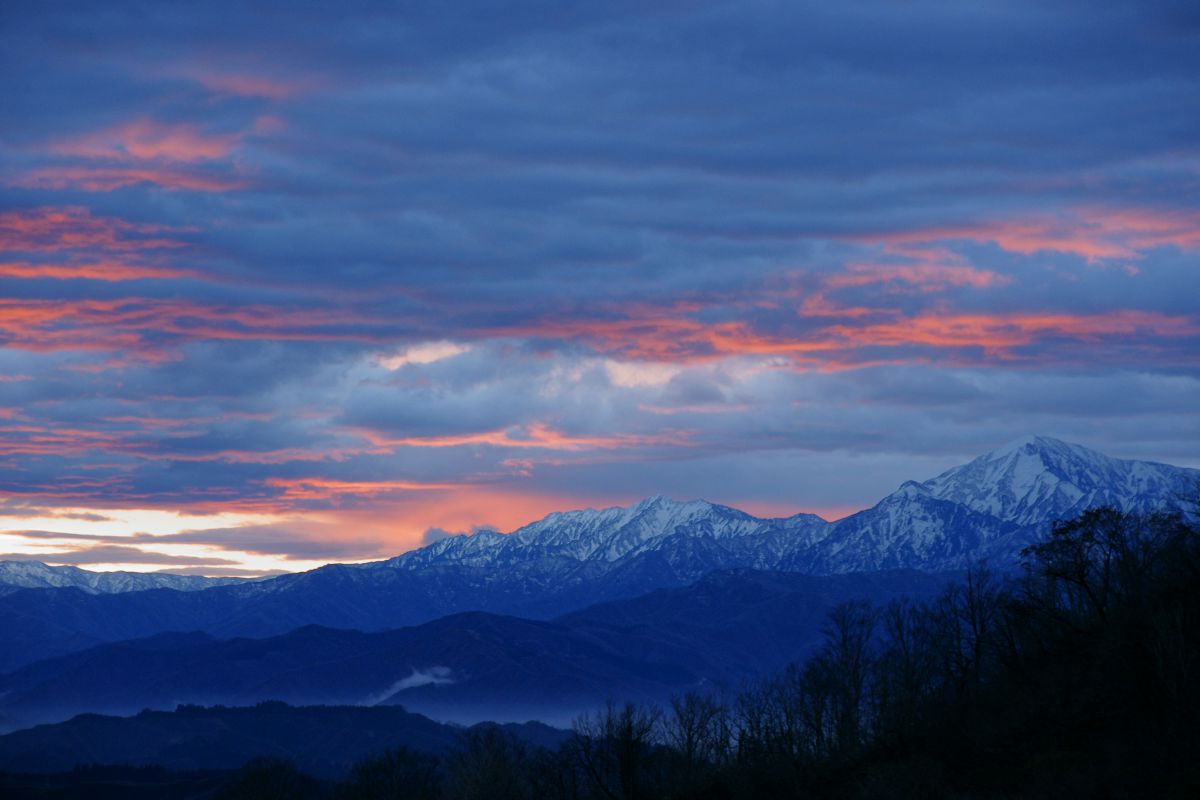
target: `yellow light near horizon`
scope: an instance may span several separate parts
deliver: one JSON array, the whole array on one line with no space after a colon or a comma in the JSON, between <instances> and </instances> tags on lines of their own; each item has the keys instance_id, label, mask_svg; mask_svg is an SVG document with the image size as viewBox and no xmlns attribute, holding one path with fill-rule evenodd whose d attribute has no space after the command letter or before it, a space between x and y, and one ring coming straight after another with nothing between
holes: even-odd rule
<instances>
[{"instance_id":1,"label":"yellow light near horizon","mask_svg":"<svg viewBox=\"0 0 1200 800\"><path fill-rule=\"evenodd\" d=\"M191 568L181 563L182 571L196 571L206 574L219 574L227 570L247 570L259 574L275 571L301 571L321 566L323 561L286 559L281 555L266 555L206 545L160 543L134 538L134 534L169 535L195 530L284 523L288 519L279 515L235 513L196 514L155 509L62 508L49 515L43 510L31 510L28 516L8 515L0 518L0 551L11 556L23 556L53 564L61 564L67 561L54 559L53 555L88 546L88 541L77 537L95 537L95 545L128 545L153 554L186 558L221 558L235 563ZM142 572L179 571L168 564L113 561L78 564L82 568L95 571L120 571ZM48 534L35 539L14 532L36 530ZM86 519L88 515L101 516L105 519ZM64 534L63 538L53 537L55 533Z\"/></svg>"},{"instance_id":2,"label":"yellow light near horizon","mask_svg":"<svg viewBox=\"0 0 1200 800\"><path fill-rule=\"evenodd\" d=\"M147 533L155 535L170 535L190 530L245 526L276 523L284 519L278 515L225 512L202 514L153 509L64 508L59 508L52 514L46 514L43 510L31 511L27 517L11 512L0 518L0 533L11 531L30 530L101 536L127 536L136 533ZM105 519L86 519L90 515Z\"/></svg>"},{"instance_id":3,"label":"yellow light near horizon","mask_svg":"<svg viewBox=\"0 0 1200 800\"><path fill-rule=\"evenodd\" d=\"M91 571L168 572L220 575L232 571L244 571L248 574L264 574L274 572L296 572L317 568L327 562L318 560L289 560L281 556L250 553L233 549L223 549L202 545L169 545L149 544L144 540L130 539L128 544L148 553L179 558L181 562L189 558L217 558L234 562L229 564L192 566L185 563L174 566L168 563L151 563L110 561L72 565ZM87 543L79 539L42 539L34 541L10 534L0 533L0 551L10 556L25 557L57 566L67 562L52 556ZM106 537L104 544L122 544Z\"/></svg>"}]
</instances>

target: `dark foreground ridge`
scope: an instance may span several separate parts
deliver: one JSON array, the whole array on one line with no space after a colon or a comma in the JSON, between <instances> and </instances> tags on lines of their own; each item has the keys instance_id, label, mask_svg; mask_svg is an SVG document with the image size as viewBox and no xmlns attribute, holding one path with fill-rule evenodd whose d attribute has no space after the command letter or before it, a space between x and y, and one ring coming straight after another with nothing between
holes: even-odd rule
<instances>
[{"instance_id":1,"label":"dark foreground ridge","mask_svg":"<svg viewBox=\"0 0 1200 800\"><path fill-rule=\"evenodd\" d=\"M442 755L453 750L470 730L496 727L533 746L557 747L568 733L537 722L499 726L485 724L471 728L442 724L399 707L314 706L294 707L274 700L249 707L181 706L172 712L144 711L130 718L85 714L59 724L39 726L0 737L0 770L8 772L61 773L85 765L153 765L174 771L233 770L256 758L279 758L302 766L305 771L323 778L344 778L356 762L370 755L396 748Z\"/></svg>"}]
</instances>

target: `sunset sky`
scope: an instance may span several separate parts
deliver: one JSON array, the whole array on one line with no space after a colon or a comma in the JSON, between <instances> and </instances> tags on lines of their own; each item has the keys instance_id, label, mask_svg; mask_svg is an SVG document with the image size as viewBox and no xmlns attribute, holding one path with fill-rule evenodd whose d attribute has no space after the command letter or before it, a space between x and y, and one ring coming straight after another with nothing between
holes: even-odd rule
<instances>
[{"instance_id":1,"label":"sunset sky","mask_svg":"<svg viewBox=\"0 0 1200 800\"><path fill-rule=\"evenodd\" d=\"M1191 2L603 2L345 3L323 14L298 5L89 3L10 3L0 14L0 553L86 567L234 574L388 557L450 532L514 528L554 510L629 503L649 494L708 499L766 516L812 511L834 519L1027 432L1055 436L1118 456L1200 465L1200 8Z\"/></svg>"}]
</instances>

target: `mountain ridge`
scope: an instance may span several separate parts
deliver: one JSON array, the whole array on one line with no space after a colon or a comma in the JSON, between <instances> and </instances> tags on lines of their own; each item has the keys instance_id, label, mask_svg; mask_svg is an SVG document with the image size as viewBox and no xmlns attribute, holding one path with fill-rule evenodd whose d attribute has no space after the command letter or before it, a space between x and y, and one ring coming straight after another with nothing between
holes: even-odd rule
<instances>
[{"instance_id":1,"label":"mountain ridge","mask_svg":"<svg viewBox=\"0 0 1200 800\"><path fill-rule=\"evenodd\" d=\"M677 502L656 495L632 506L556 513L507 534L487 532L449 537L391 559L363 564L332 564L306 572L185 592L164 589L116 594L86 594L77 589L23 589L0 595L0 671L107 641L136 638L170 630L201 630L219 637L276 635L309 623L368 631L395 629L466 611L481 610L533 619L549 619L586 606L688 584L715 570L751 569L830 574L909 568L933 572L960 570L984 559L999 569L1017 568L1021 550L1045 534L1053 521L1103 503L1136 512L1185 509L1184 497L1200 497L1200 471L1153 463L1112 459L1092 450L1045 437L1026 437L920 483L909 480L874 506L832 523L805 513L786 518L758 518L737 509L703 501Z\"/></svg>"},{"instance_id":2,"label":"mountain ridge","mask_svg":"<svg viewBox=\"0 0 1200 800\"><path fill-rule=\"evenodd\" d=\"M701 500L675 501L656 494L631 506L556 512L504 535L491 530L453 536L384 561L361 565L367 568L427 568L435 565L504 566L544 558L566 557L581 563L611 564L650 551L687 525L694 536L735 543L752 539L757 552L734 556L738 566L830 572L911 567L938 570L962 568L981 558L1011 558L1052 522L1098 505L1112 505L1124 511L1144 513L1181 504L1163 500L1200 485L1200 471L1160 463L1112 458L1085 447L1049 437L1032 435L1021 437L925 481L910 480L870 508L833 522L806 512L782 518L759 518L732 507ZM956 546L948 540L965 530L979 532L972 547ZM879 548L893 546L891 554Z\"/></svg>"},{"instance_id":3,"label":"mountain ridge","mask_svg":"<svg viewBox=\"0 0 1200 800\"><path fill-rule=\"evenodd\" d=\"M68 565L54 566L30 558L0 561L0 594L28 588L77 588L89 594L132 592L160 588L167 588L179 591L196 591L217 586L245 582L252 579L233 577L212 577L193 575L182 575L165 572L91 571Z\"/></svg>"},{"instance_id":4,"label":"mountain ridge","mask_svg":"<svg viewBox=\"0 0 1200 800\"><path fill-rule=\"evenodd\" d=\"M594 605L551 620L533 620L473 610L394 630L365 633L310 624L273 637L220 639L204 632L166 633L100 645L26 665L0 678L0 715L9 727L62 720L80 712L132 714L144 708L170 709L181 703L247 705L268 699L300 704L376 705L400 703L410 710L468 724L486 719L518 721L534 717L568 723L575 715L615 694L662 702L673 694L703 685L731 685L805 657L818 644L829 608L844 600L867 597L882 604L899 597L931 596L951 577L906 571L827 576L737 570L713 573L688 586Z\"/></svg>"},{"instance_id":5,"label":"mountain ridge","mask_svg":"<svg viewBox=\"0 0 1200 800\"><path fill-rule=\"evenodd\" d=\"M40 726L0 736L0 771L41 773L58 772L89 764L119 765L152 763L175 769L237 769L250 759L264 756L294 760L305 769L324 777L343 777L356 761L389 748L405 747L418 752L444 753L456 746L470 729L440 723L400 707L332 706L295 707L276 701L245 707L183 705L172 710L147 710L127 718L84 713L64 722ZM569 733L536 722L502 725L482 724L475 729L498 728L534 745L556 747Z\"/></svg>"}]
</instances>

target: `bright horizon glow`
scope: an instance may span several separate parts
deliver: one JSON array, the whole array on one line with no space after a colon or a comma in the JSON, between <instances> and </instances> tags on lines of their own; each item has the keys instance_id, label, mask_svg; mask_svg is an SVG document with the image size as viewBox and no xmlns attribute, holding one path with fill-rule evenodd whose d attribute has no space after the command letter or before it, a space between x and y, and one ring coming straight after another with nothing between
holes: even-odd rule
<instances>
[{"instance_id":1,"label":"bright horizon glow","mask_svg":"<svg viewBox=\"0 0 1200 800\"><path fill-rule=\"evenodd\" d=\"M56 516L46 516L32 510L25 516L0 517L0 550L7 560L32 559L52 565L63 565L64 561L48 557L67 548L88 544L110 544L135 546L147 552L186 559L218 558L232 563L208 567L184 565L189 574L205 574L295 572L310 570L331 563L364 563L388 558L421 546L415 530L397 542L395 550L364 558L290 559L238 550L234 548L179 544L158 544L135 535L152 532L151 536L166 536L194 531L267 525L301 525L304 521L277 515L231 513L195 514L149 509L99 509L73 508L59 510ZM784 517L810 512L832 522L862 509L839 508L798 510L772 503L751 502L741 504L717 503L734 507L761 518ZM628 507L645 498L631 500L603 502L578 506L557 508L506 526L475 522L461 527L466 532L484 528L507 534L543 518L554 511L601 510L615 506ZM163 564L113 561L71 564L90 571L170 572ZM12 533L31 530L45 532L46 536L33 540ZM84 519L89 516L103 516L107 519Z\"/></svg>"}]
</instances>

